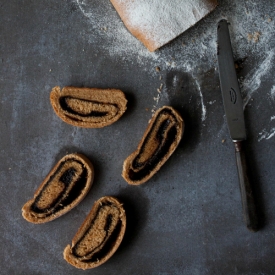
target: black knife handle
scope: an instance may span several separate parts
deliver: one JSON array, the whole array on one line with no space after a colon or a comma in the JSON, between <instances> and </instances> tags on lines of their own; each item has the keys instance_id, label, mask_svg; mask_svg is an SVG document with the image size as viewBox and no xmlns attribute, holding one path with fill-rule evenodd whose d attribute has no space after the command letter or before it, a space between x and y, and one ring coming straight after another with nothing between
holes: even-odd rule
<instances>
[{"instance_id":1,"label":"black knife handle","mask_svg":"<svg viewBox=\"0 0 275 275\"><path fill-rule=\"evenodd\" d=\"M238 142L234 142L235 148L235 152L239 179L241 195L244 218L246 225L248 229L255 232L258 231L258 217L256 209L256 206L250 182L247 173L247 167L245 155L241 141L236 141Z\"/></svg>"}]
</instances>

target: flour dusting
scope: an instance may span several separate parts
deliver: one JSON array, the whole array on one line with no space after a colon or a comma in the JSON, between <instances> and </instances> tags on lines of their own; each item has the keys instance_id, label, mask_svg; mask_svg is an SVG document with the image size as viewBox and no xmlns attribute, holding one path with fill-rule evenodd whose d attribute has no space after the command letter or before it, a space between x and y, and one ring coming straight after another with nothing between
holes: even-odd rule
<instances>
[{"instance_id":1,"label":"flour dusting","mask_svg":"<svg viewBox=\"0 0 275 275\"><path fill-rule=\"evenodd\" d=\"M217 0L193 0L189 1L175 0L133 0L129 1L125 0L111 0L111 1L128 29L139 39L143 42L146 47L151 51L155 50L166 44L173 39L192 26L204 17L217 6Z\"/></svg>"},{"instance_id":2,"label":"flour dusting","mask_svg":"<svg viewBox=\"0 0 275 275\"><path fill-rule=\"evenodd\" d=\"M269 10L265 5L259 6L255 6L254 0L249 0L242 2L235 0L229 0L219 1L219 5L216 9L194 26L167 45L152 53L148 51L146 47L129 32L109 0L102 0L100 5L95 5L93 0L74 0L83 14L83 20L88 19L90 27L83 31L83 36L92 47L100 47L99 51L105 55L109 55L111 59L130 62L137 65L143 70L157 77L157 72L149 69L157 66L161 66L162 72L167 73L172 70L186 72L192 75L199 88L202 107L202 112L201 121L207 120L207 107L204 103L203 96L204 87L202 86L200 80L205 72L217 67L217 57L216 53L217 47L216 38L216 33L217 23L224 18L230 22L230 31L234 55L235 59L247 58L245 65L248 72L243 78L241 89L242 93L245 97L244 102L245 107L253 96L257 96L260 92L262 97L271 97L275 100L275 85L268 94L260 89L265 82L266 77L274 67L274 52L275 46L273 42L275 35L275 21L269 18L275 18L275 11ZM156 98L155 103L159 100L155 90L149 91L148 92L150 98ZM160 96L166 98L167 96L167 90L163 89ZM251 66L251 60L259 60L258 63ZM258 105L254 104L251 106L257 110ZM270 123L270 116L266 118L267 123ZM249 34L254 34L251 40ZM211 101L216 100L213 97ZM163 83L164 87L167 83Z\"/></svg>"},{"instance_id":3,"label":"flour dusting","mask_svg":"<svg viewBox=\"0 0 275 275\"><path fill-rule=\"evenodd\" d=\"M244 108L245 108L252 96L254 92L255 92L259 89L261 85L262 79L268 73L271 68L271 66L273 63L274 55L274 51L269 51L271 52L268 52L265 58L254 71L250 72L248 76L246 78L243 83L242 88L243 93L246 93L246 96L244 100Z\"/></svg>"},{"instance_id":4,"label":"flour dusting","mask_svg":"<svg viewBox=\"0 0 275 275\"><path fill-rule=\"evenodd\" d=\"M84 16L90 20L91 30L86 30L88 41L92 44L97 42L98 37L102 38L106 41L101 45L103 49L109 52L110 56L119 56L127 59L134 54L138 61L143 62L142 57L149 58L153 60L158 59L158 55L154 53L151 53L142 45L143 44L130 34L130 33L125 27L109 0L102 1L102 5L95 5L93 0L75 0Z\"/></svg>"},{"instance_id":5,"label":"flour dusting","mask_svg":"<svg viewBox=\"0 0 275 275\"><path fill-rule=\"evenodd\" d=\"M268 130L265 128L259 133L258 138L258 142L262 141L263 140L268 140L274 137L275 135L275 127L271 127L270 130ZM275 117L275 115L274 115L270 117L270 124L273 125L274 125Z\"/></svg>"},{"instance_id":6,"label":"flour dusting","mask_svg":"<svg viewBox=\"0 0 275 275\"><path fill-rule=\"evenodd\" d=\"M204 104L204 100L203 95L201 89L201 87L197 80L195 78L195 81L199 91L201 102L202 113L201 120L204 121L206 120L206 111L207 113L206 109L206 106Z\"/></svg>"},{"instance_id":7,"label":"flour dusting","mask_svg":"<svg viewBox=\"0 0 275 275\"><path fill-rule=\"evenodd\" d=\"M264 139L267 140L268 140L275 136L275 128L272 128L268 133L265 128L259 135L258 141L260 142L260 141Z\"/></svg>"},{"instance_id":8,"label":"flour dusting","mask_svg":"<svg viewBox=\"0 0 275 275\"><path fill-rule=\"evenodd\" d=\"M237 5L238 1L224 0L223 3L219 3L221 8L218 8L192 28L168 45L153 53L149 52L140 41L139 41L128 31L109 0L102 0L102 5L95 5L93 0L75 0L84 16L88 18L90 22L90 29L84 30L89 43L96 45L98 37L105 41L100 46L112 56L121 58L127 60L133 60L141 65L150 63L154 67L161 63L163 70L168 70L173 67L185 71L189 68L193 70L204 60L203 67L206 71L217 66L216 61L216 29L218 21L225 17L231 24L230 28L232 43L236 58L241 58L250 54L257 57L263 57L267 51L272 50L267 42L271 40L275 34L275 26L274 21L268 22L266 16L265 11L255 8L252 1L246 1L245 5ZM261 30L261 38L257 43L249 41L247 37L248 33L252 33ZM146 71L146 65L142 67Z\"/></svg>"},{"instance_id":9,"label":"flour dusting","mask_svg":"<svg viewBox=\"0 0 275 275\"><path fill-rule=\"evenodd\" d=\"M274 85L271 90L270 93L272 99L275 100L275 85Z\"/></svg>"}]
</instances>

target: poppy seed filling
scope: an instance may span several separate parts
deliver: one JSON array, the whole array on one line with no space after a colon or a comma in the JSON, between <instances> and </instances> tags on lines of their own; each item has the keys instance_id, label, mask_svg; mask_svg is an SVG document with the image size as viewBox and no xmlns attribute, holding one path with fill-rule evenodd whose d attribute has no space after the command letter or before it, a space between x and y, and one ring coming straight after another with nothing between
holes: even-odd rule
<instances>
[{"instance_id":1,"label":"poppy seed filling","mask_svg":"<svg viewBox=\"0 0 275 275\"><path fill-rule=\"evenodd\" d=\"M129 174L129 178L134 181L138 181L149 175L151 171L155 169L155 168L169 152L170 148L176 141L178 134L179 129L179 125L177 119L170 109L163 109L156 117L150 131L145 138L137 156L133 160L132 164L128 172Z\"/></svg>"},{"instance_id":2,"label":"poppy seed filling","mask_svg":"<svg viewBox=\"0 0 275 275\"><path fill-rule=\"evenodd\" d=\"M97 261L101 259L109 253L110 249L113 245L119 235L121 228L120 211L115 205L110 202L102 202L98 207L93 218L90 222L88 227L81 238L80 238L72 248L72 253L83 262L92 262Z\"/></svg>"},{"instance_id":3,"label":"poppy seed filling","mask_svg":"<svg viewBox=\"0 0 275 275\"><path fill-rule=\"evenodd\" d=\"M31 211L38 216L45 217L50 215L56 213L68 205L69 205L79 196L86 185L87 173L88 175L87 169L82 163L74 159L68 159L65 161L61 162L59 166L51 176L35 198L34 202L31 206Z\"/></svg>"},{"instance_id":4,"label":"poppy seed filling","mask_svg":"<svg viewBox=\"0 0 275 275\"><path fill-rule=\"evenodd\" d=\"M108 103L104 103L96 101L74 98L70 96L62 96L64 97L60 97L59 102L62 109L70 115L72 115L79 116L84 118L93 117L97 118L98 117L114 117L119 112L119 108L116 104Z\"/></svg>"}]
</instances>

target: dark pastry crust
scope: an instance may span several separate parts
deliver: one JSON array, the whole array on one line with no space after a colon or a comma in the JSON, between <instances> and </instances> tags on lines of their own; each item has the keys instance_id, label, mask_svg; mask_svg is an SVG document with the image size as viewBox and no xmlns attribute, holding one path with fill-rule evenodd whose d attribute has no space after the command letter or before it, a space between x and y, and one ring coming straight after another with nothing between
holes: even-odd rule
<instances>
[{"instance_id":1,"label":"dark pastry crust","mask_svg":"<svg viewBox=\"0 0 275 275\"><path fill-rule=\"evenodd\" d=\"M69 154L62 158L54 167L50 172L36 191L33 199L29 200L22 208L22 216L28 221L36 224L51 221L57 218L71 210L74 207L86 196L93 182L94 174L93 165L84 155L78 154Z\"/></svg>"},{"instance_id":2,"label":"dark pastry crust","mask_svg":"<svg viewBox=\"0 0 275 275\"><path fill-rule=\"evenodd\" d=\"M124 161L122 175L125 180L130 184L137 185L141 184L149 180L161 167L172 154L180 142L184 128L184 123L179 113L169 106L164 106L158 110L150 121L144 135L140 142L136 151L135 151Z\"/></svg>"},{"instance_id":3,"label":"dark pastry crust","mask_svg":"<svg viewBox=\"0 0 275 275\"><path fill-rule=\"evenodd\" d=\"M123 92L119 90L115 89L80 88L72 87L64 87L61 91L59 87L54 87L51 92L50 97L50 101L55 112L63 121L74 126L88 128L100 128L112 124L120 118L126 110L127 101Z\"/></svg>"},{"instance_id":4,"label":"dark pastry crust","mask_svg":"<svg viewBox=\"0 0 275 275\"><path fill-rule=\"evenodd\" d=\"M84 270L96 267L107 261L115 252L118 248L123 238L126 227L126 216L122 205L116 198L107 196L96 201L92 209L72 240L72 246L68 245L65 249L63 254L66 261L76 267Z\"/></svg>"}]
</instances>

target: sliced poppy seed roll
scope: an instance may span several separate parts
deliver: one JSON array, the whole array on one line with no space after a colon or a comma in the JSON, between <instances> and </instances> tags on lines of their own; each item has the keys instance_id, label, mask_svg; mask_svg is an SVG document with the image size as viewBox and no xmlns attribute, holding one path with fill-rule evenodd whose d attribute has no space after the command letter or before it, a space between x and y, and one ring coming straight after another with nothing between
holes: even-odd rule
<instances>
[{"instance_id":1,"label":"sliced poppy seed roll","mask_svg":"<svg viewBox=\"0 0 275 275\"><path fill-rule=\"evenodd\" d=\"M50 101L55 112L64 122L75 126L87 128L100 128L112 124L120 118L126 110L127 101L123 92L119 90L115 89L80 88L72 87L64 87L61 91L59 87L54 87L51 92L50 97Z\"/></svg>"},{"instance_id":2,"label":"sliced poppy seed roll","mask_svg":"<svg viewBox=\"0 0 275 275\"><path fill-rule=\"evenodd\" d=\"M135 185L141 184L147 181L156 173L172 154L181 140L184 128L184 123L179 113L169 106L164 106L155 112L140 142L136 151L135 151L124 161L122 175L125 180L130 184Z\"/></svg>"},{"instance_id":3,"label":"sliced poppy seed roll","mask_svg":"<svg viewBox=\"0 0 275 275\"><path fill-rule=\"evenodd\" d=\"M65 249L63 254L66 261L72 265L83 270L97 267L107 261L116 251L122 241L126 228L126 215L122 205L116 198L107 196L96 201L90 212L74 237L72 241L72 246L68 245Z\"/></svg>"},{"instance_id":4,"label":"sliced poppy seed roll","mask_svg":"<svg viewBox=\"0 0 275 275\"><path fill-rule=\"evenodd\" d=\"M53 168L36 191L33 199L28 201L22 208L22 215L27 221L38 224L39 223L44 223L55 219L68 212L80 202L87 194L93 182L94 174L93 166L89 160L84 155L78 154L69 154L62 158Z\"/></svg>"}]
</instances>

